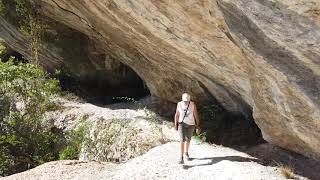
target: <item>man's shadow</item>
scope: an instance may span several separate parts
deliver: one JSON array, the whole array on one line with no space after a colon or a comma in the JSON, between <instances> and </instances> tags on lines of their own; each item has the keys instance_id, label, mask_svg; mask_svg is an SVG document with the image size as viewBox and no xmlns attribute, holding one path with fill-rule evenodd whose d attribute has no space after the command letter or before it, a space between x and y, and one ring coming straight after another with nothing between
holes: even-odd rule
<instances>
[{"instance_id":1,"label":"man's shadow","mask_svg":"<svg viewBox=\"0 0 320 180\"><path fill-rule=\"evenodd\" d=\"M202 164L188 165L183 165L183 169L188 169L197 166L203 166L212 165L221 161L226 160L240 162L255 162L260 163L260 161L258 159L242 157L240 156L226 156L222 157L213 157L197 158L191 158L189 159L190 161L195 160L211 160L210 162Z\"/></svg>"}]
</instances>

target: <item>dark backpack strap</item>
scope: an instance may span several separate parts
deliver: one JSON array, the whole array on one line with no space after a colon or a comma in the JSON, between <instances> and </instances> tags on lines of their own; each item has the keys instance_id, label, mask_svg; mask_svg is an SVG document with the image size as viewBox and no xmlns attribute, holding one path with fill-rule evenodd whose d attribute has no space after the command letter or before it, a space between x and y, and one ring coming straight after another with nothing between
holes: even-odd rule
<instances>
[{"instance_id":1,"label":"dark backpack strap","mask_svg":"<svg viewBox=\"0 0 320 180\"><path fill-rule=\"evenodd\" d=\"M185 119L186 113L189 107L190 103L190 100L187 107L187 109L185 111L183 119L180 123L180 124L183 123L184 119Z\"/></svg>"}]
</instances>

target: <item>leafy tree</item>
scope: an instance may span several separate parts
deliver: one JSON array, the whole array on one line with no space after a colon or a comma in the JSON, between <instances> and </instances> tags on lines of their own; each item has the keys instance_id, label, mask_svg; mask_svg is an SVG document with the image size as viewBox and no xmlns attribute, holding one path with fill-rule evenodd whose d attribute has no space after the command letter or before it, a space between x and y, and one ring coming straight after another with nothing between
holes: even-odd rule
<instances>
[{"instance_id":1,"label":"leafy tree","mask_svg":"<svg viewBox=\"0 0 320 180\"><path fill-rule=\"evenodd\" d=\"M59 131L53 126L53 122L49 120L44 116L45 112L56 109L57 105L50 101L50 97L59 91L58 81L53 79L48 79L47 74L41 69L31 64L14 64L12 59L6 63L0 62L0 148L0 176L4 176L23 171L36 166L45 162L55 160L59 158L59 153L62 141Z\"/></svg>"}]
</instances>

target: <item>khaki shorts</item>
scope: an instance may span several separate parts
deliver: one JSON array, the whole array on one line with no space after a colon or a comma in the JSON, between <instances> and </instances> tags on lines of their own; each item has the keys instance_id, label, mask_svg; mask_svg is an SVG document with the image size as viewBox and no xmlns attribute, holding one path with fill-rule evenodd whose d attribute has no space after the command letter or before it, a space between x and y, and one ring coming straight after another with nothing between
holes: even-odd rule
<instances>
[{"instance_id":1,"label":"khaki shorts","mask_svg":"<svg viewBox=\"0 0 320 180\"><path fill-rule=\"evenodd\" d=\"M195 125L189 125L185 123L181 123L180 125L179 123L178 130L180 136L180 140L181 142L190 141L192 136L192 134L195 128Z\"/></svg>"}]
</instances>

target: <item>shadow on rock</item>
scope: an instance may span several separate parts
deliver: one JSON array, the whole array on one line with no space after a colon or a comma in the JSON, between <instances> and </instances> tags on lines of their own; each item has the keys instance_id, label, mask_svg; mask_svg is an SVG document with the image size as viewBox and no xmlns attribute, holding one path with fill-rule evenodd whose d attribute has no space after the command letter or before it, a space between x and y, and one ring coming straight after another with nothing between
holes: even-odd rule
<instances>
[{"instance_id":1,"label":"shadow on rock","mask_svg":"<svg viewBox=\"0 0 320 180\"><path fill-rule=\"evenodd\" d=\"M320 167L320 161L316 159L309 158L299 154L286 150L268 143L266 143L250 148L244 152L254 157L259 159L262 165L267 166L277 166L282 165L289 167L293 170L295 174L314 180L318 180L320 176L319 177Z\"/></svg>"},{"instance_id":2,"label":"shadow on rock","mask_svg":"<svg viewBox=\"0 0 320 180\"><path fill-rule=\"evenodd\" d=\"M240 156L224 156L222 157L214 157L196 158L190 158L190 161L195 160L210 160L210 162L201 164L189 165L183 165L183 169L187 169L198 166L203 166L212 165L221 161L225 160L237 162L256 162L260 163L260 161L258 159L242 157Z\"/></svg>"}]
</instances>

